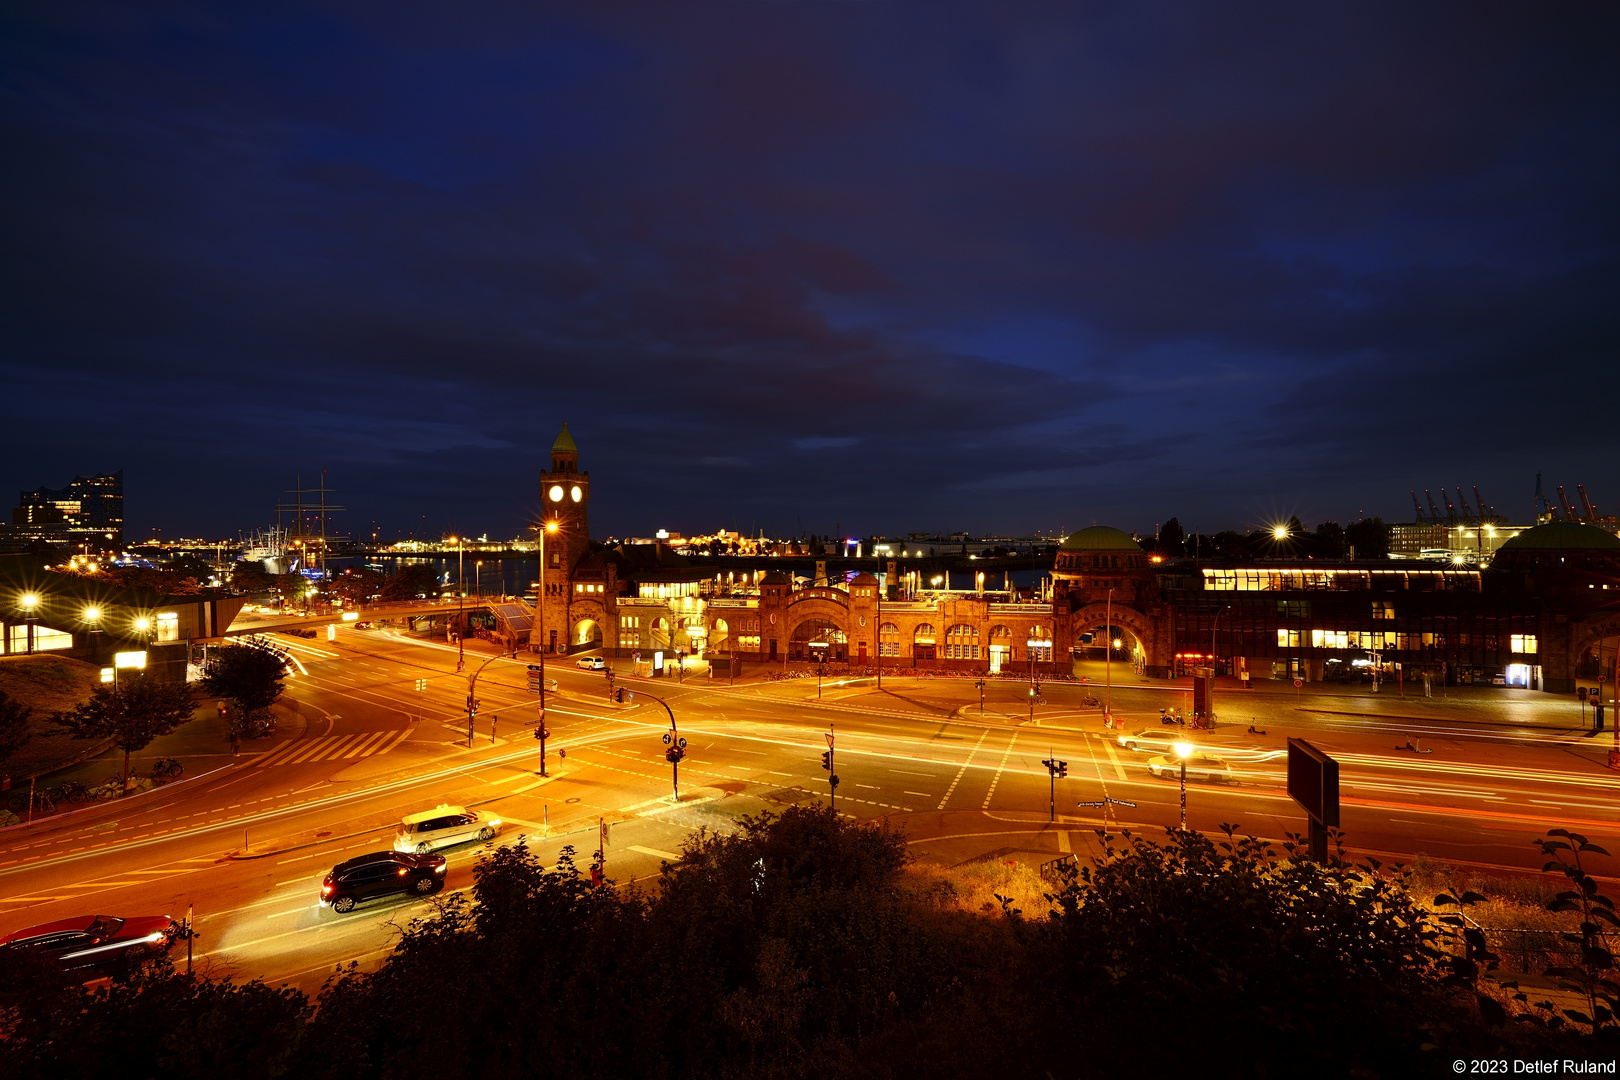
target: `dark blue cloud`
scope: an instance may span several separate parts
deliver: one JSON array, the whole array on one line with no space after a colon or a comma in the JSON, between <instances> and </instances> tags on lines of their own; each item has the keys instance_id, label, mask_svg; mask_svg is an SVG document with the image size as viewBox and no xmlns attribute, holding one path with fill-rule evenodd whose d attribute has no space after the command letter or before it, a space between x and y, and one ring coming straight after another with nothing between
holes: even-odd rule
<instances>
[{"instance_id":1,"label":"dark blue cloud","mask_svg":"<svg viewBox=\"0 0 1620 1080\"><path fill-rule=\"evenodd\" d=\"M516 531L534 501L534 475L561 420L570 420L596 484L596 532L726 526L857 531L933 528L1019 531L1107 521L1141 528L1172 514L1206 528L1257 522L1280 505L1307 518L1402 514L1408 487L1477 482L1502 509L1527 505L1534 472L1613 487L1615 435L1600 411L1616 390L1616 16L1602 7L898 4L515 5L444 14L394 5L12 7L0 35L2 374L10 391L0 492L121 465L129 479L131 532L230 532L260 523L294 475L326 468L358 528Z\"/></svg>"}]
</instances>

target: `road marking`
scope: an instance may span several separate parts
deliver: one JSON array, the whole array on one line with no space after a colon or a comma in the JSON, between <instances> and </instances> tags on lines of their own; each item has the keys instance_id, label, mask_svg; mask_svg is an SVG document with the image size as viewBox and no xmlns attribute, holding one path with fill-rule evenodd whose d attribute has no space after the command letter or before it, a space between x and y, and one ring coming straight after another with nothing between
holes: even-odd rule
<instances>
[{"instance_id":1,"label":"road marking","mask_svg":"<svg viewBox=\"0 0 1620 1080\"><path fill-rule=\"evenodd\" d=\"M767 752L749 750L738 748L733 748L735 752L738 752L752 754L760 756L767 756Z\"/></svg>"},{"instance_id":2,"label":"road marking","mask_svg":"<svg viewBox=\"0 0 1620 1080\"><path fill-rule=\"evenodd\" d=\"M769 775L782 776L792 776L791 773L780 772L769 770L767 770Z\"/></svg>"},{"instance_id":3,"label":"road marking","mask_svg":"<svg viewBox=\"0 0 1620 1080\"><path fill-rule=\"evenodd\" d=\"M547 784L568 774L565 773L557 774L538 779L522 787L515 789L512 794L521 794Z\"/></svg>"},{"instance_id":4,"label":"road marking","mask_svg":"<svg viewBox=\"0 0 1620 1080\"><path fill-rule=\"evenodd\" d=\"M988 734L990 729L986 728L982 730L979 738L958 771L936 809L943 810Z\"/></svg>"},{"instance_id":5,"label":"road marking","mask_svg":"<svg viewBox=\"0 0 1620 1080\"><path fill-rule=\"evenodd\" d=\"M286 764L311 763L325 759L336 760L367 756L380 756L388 752L410 733L410 728L366 732L336 736L321 736L310 739L289 741L261 755L255 763L256 768Z\"/></svg>"},{"instance_id":6,"label":"road marking","mask_svg":"<svg viewBox=\"0 0 1620 1080\"><path fill-rule=\"evenodd\" d=\"M936 778L938 774L930 773L918 772L900 769L891 769L888 771L907 775L920 776L928 778Z\"/></svg>"},{"instance_id":7,"label":"road marking","mask_svg":"<svg viewBox=\"0 0 1620 1080\"><path fill-rule=\"evenodd\" d=\"M275 864L280 865L333 854L358 846L375 842L368 840L362 840L357 843L344 845L337 848L329 849L321 852L311 853L284 860L280 860ZM384 827L379 827L378 832Z\"/></svg>"},{"instance_id":8,"label":"road marking","mask_svg":"<svg viewBox=\"0 0 1620 1080\"><path fill-rule=\"evenodd\" d=\"M303 913L311 910L313 905L306 905L299 908L265 915L264 919L272 919Z\"/></svg>"},{"instance_id":9,"label":"road marking","mask_svg":"<svg viewBox=\"0 0 1620 1080\"><path fill-rule=\"evenodd\" d=\"M1004 751L981 808L988 809L995 790L998 785L1012 748L1017 738L1017 733L1015 732L1009 742L1007 747Z\"/></svg>"},{"instance_id":10,"label":"road marking","mask_svg":"<svg viewBox=\"0 0 1620 1080\"><path fill-rule=\"evenodd\" d=\"M517 825L543 833L547 833L548 829L545 825L519 818L506 815L502 815L502 819L503 823L508 823Z\"/></svg>"},{"instance_id":11,"label":"road marking","mask_svg":"<svg viewBox=\"0 0 1620 1080\"><path fill-rule=\"evenodd\" d=\"M904 794L908 794L930 799L932 794L906 790L908 791L903 791Z\"/></svg>"},{"instance_id":12,"label":"road marking","mask_svg":"<svg viewBox=\"0 0 1620 1080\"><path fill-rule=\"evenodd\" d=\"M1072 853L1072 848L1069 831L1060 831L1057 833L1058 849L1060 853Z\"/></svg>"},{"instance_id":13,"label":"road marking","mask_svg":"<svg viewBox=\"0 0 1620 1080\"><path fill-rule=\"evenodd\" d=\"M868 785L856 783L852 786L873 790L882 790L878 787L873 785Z\"/></svg>"},{"instance_id":14,"label":"road marking","mask_svg":"<svg viewBox=\"0 0 1620 1080\"><path fill-rule=\"evenodd\" d=\"M627 850L657 857L672 862L677 862L682 858L679 854L639 845L629 845Z\"/></svg>"},{"instance_id":15,"label":"road marking","mask_svg":"<svg viewBox=\"0 0 1620 1080\"><path fill-rule=\"evenodd\" d=\"M295 879L291 879L287 881L275 883L275 887L283 887L287 885L298 883L303 883L312 880L312 875L305 875Z\"/></svg>"},{"instance_id":16,"label":"road marking","mask_svg":"<svg viewBox=\"0 0 1620 1080\"><path fill-rule=\"evenodd\" d=\"M511 776L492 781L486 781L492 786L500 786L530 778L533 774L525 772L520 772Z\"/></svg>"},{"instance_id":17,"label":"road marking","mask_svg":"<svg viewBox=\"0 0 1620 1080\"><path fill-rule=\"evenodd\" d=\"M1127 776L1121 761L1114 748L1113 742L1105 737L1102 738L1103 745L1115 769L1118 779L1122 780L1126 780Z\"/></svg>"}]
</instances>

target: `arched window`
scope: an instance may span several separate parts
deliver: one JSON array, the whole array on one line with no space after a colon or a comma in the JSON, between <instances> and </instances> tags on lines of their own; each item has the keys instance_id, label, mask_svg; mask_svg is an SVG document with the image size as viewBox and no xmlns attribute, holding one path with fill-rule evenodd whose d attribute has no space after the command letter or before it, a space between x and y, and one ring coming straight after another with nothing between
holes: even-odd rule
<instances>
[{"instance_id":1,"label":"arched window","mask_svg":"<svg viewBox=\"0 0 1620 1080\"><path fill-rule=\"evenodd\" d=\"M916 627L913 636L913 644L934 645L937 638L934 625L924 623Z\"/></svg>"},{"instance_id":2,"label":"arched window","mask_svg":"<svg viewBox=\"0 0 1620 1080\"><path fill-rule=\"evenodd\" d=\"M1010 630L1007 626L998 624L992 628L989 635L992 644L1010 644L1012 640L1012 634Z\"/></svg>"},{"instance_id":3,"label":"arched window","mask_svg":"<svg viewBox=\"0 0 1620 1080\"><path fill-rule=\"evenodd\" d=\"M1049 629L1039 625L1035 625L1030 628L1027 640L1028 659L1038 662L1049 662L1052 658L1053 643Z\"/></svg>"},{"instance_id":4,"label":"arched window","mask_svg":"<svg viewBox=\"0 0 1620 1080\"><path fill-rule=\"evenodd\" d=\"M878 650L880 656L898 657L900 653L900 631L897 625L886 621L879 627L879 643Z\"/></svg>"},{"instance_id":5,"label":"arched window","mask_svg":"<svg viewBox=\"0 0 1620 1080\"><path fill-rule=\"evenodd\" d=\"M950 626L946 633L945 658L967 660L979 658L979 633L978 628L964 624Z\"/></svg>"}]
</instances>

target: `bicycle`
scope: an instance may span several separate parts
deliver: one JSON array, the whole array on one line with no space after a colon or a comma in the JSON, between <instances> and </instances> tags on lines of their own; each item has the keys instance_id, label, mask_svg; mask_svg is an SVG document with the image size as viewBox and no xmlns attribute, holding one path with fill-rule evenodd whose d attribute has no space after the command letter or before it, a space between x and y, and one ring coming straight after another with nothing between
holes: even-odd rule
<instances>
[{"instance_id":1,"label":"bicycle","mask_svg":"<svg viewBox=\"0 0 1620 1080\"><path fill-rule=\"evenodd\" d=\"M73 781L65 781L52 792L52 798L57 802L62 802L78 804L88 801L91 797L90 790L85 784Z\"/></svg>"},{"instance_id":2,"label":"bicycle","mask_svg":"<svg viewBox=\"0 0 1620 1080\"><path fill-rule=\"evenodd\" d=\"M1088 694L1082 698L1082 706L1090 708L1101 708L1102 704L1101 701L1092 695Z\"/></svg>"},{"instance_id":3,"label":"bicycle","mask_svg":"<svg viewBox=\"0 0 1620 1080\"><path fill-rule=\"evenodd\" d=\"M178 760L171 758L160 758L153 764L151 774L153 778L172 778L180 776L183 771L183 766Z\"/></svg>"}]
</instances>

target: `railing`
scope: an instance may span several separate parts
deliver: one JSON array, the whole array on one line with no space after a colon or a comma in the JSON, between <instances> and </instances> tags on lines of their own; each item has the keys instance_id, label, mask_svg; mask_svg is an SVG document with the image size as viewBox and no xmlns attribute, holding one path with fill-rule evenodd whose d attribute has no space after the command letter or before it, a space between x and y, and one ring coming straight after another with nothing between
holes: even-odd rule
<instances>
[{"instance_id":1,"label":"railing","mask_svg":"<svg viewBox=\"0 0 1620 1080\"><path fill-rule=\"evenodd\" d=\"M822 587L815 587L791 593L790 604L813 599L821 599L847 606L849 601L848 593L844 590Z\"/></svg>"},{"instance_id":2,"label":"railing","mask_svg":"<svg viewBox=\"0 0 1620 1080\"><path fill-rule=\"evenodd\" d=\"M745 608L758 608L758 598L717 598L709 601L708 606L718 608L738 609Z\"/></svg>"},{"instance_id":3,"label":"railing","mask_svg":"<svg viewBox=\"0 0 1620 1080\"><path fill-rule=\"evenodd\" d=\"M1050 614L1052 610L1052 605L1048 603L1029 602L1012 604L1004 603L993 603L988 606L988 613L992 615L1037 615Z\"/></svg>"}]
</instances>

